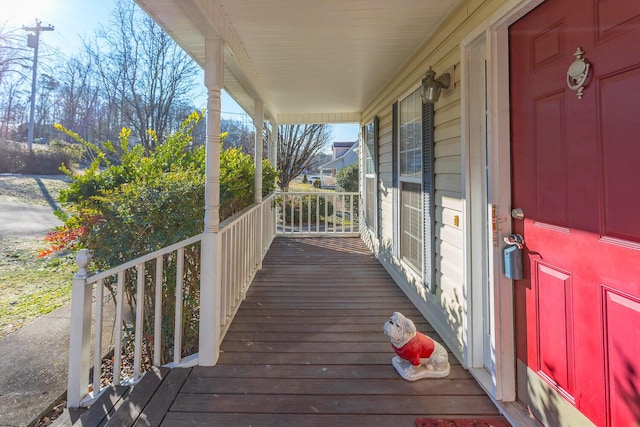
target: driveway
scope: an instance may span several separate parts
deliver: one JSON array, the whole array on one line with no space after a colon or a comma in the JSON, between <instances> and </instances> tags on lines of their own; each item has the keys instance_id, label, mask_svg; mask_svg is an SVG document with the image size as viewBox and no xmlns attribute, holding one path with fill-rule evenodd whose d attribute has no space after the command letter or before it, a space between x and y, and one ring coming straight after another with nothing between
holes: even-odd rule
<instances>
[{"instance_id":1,"label":"driveway","mask_svg":"<svg viewBox=\"0 0 640 427\"><path fill-rule=\"evenodd\" d=\"M0 237L21 237L25 238L36 237L43 237L53 228L63 224L54 216L52 207L20 203L14 202L0 201Z\"/></svg>"}]
</instances>

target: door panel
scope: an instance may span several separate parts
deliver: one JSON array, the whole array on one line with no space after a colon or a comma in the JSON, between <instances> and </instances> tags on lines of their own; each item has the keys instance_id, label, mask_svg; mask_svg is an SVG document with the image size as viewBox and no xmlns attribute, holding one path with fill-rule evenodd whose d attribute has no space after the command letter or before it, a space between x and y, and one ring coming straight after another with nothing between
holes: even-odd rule
<instances>
[{"instance_id":1,"label":"door panel","mask_svg":"<svg viewBox=\"0 0 640 427\"><path fill-rule=\"evenodd\" d=\"M630 425L629 420L640 420L640 399L637 380L640 369L640 334L636 328L635 336L630 339L623 327L621 331L620 325L640 325L640 301L624 295L619 295L615 291L605 290L606 330L607 338L606 342L609 358L607 365L609 369L607 386L609 391L608 399L611 403L611 426L618 426Z\"/></svg>"},{"instance_id":2,"label":"door panel","mask_svg":"<svg viewBox=\"0 0 640 427\"><path fill-rule=\"evenodd\" d=\"M539 323L537 335L539 354L537 358L539 362L538 371L545 376L548 381L562 391L568 397L573 396L574 392L573 339L573 332L570 326L572 311L571 307L572 301L571 276L565 272L553 267L536 262L536 282L538 308L536 317Z\"/></svg>"},{"instance_id":3,"label":"door panel","mask_svg":"<svg viewBox=\"0 0 640 427\"><path fill-rule=\"evenodd\" d=\"M523 235L526 243L524 258L525 278L515 283L517 357L562 397L599 426L640 425L640 347L640 144L640 34L640 1L587 1L578 3L567 0L548 0L510 27L510 61L512 188L513 207L523 209L526 219L513 221L513 231ZM578 47L583 49L591 71L581 100L567 87L566 74ZM518 398L530 405L535 399L525 394L531 388L520 385ZM532 411L541 418L554 407L533 407Z\"/></svg>"},{"instance_id":4,"label":"door panel","mask_svg":"<svg viewBox=\"0 0 640 427\"><path fill-rule=\"evenodd\" d=\"M564 111L565 111L564 93L554 93L534 100L534 127L535 133L534 138L536 150L530 161L536 162L535 178L537 217L538 221L559 226L568 226L567 215L567 180L566 137L564 133L555 131L565 127Z\"/></svg>"},{"instance_id":5,"label":"door panel","mask_svg":"<svg viewBox=\"0 0 640 427\"><path fill-rule=\"evenodd\" d=\"M599 80L601 103L601 111L615 110L619 113L615 115L602 115L601 125L603 141L617 141L614 144L602 144L604 181L604 232L606 236L640 242L640 221L633 221L631 216L640 211L640 198L629 197L629 183L640 184L640 168L638 164L640 157L640 145L637 140L640 133L640 121L638 117L640 110L640 96L627 96L628 92L640 95L640 68L634 68Z\"/></svg>"}]
</instances>

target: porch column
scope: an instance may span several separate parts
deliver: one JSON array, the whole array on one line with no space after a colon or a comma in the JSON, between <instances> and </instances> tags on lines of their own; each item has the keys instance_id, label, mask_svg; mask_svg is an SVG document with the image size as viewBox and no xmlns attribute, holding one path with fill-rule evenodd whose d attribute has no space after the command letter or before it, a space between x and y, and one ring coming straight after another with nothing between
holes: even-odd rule
<instances>
[{"instance_id":1,"label":"porch column","mask_svg":"<svg viewBox=\"0 0 640 427\"><path fill-rule=\"evenodd\" d=\"M219 232L220 214L220 131L221 91L223 84L224 60L224 43L220 37L208 37L205 41L205 84L208 96L206 121L207 127L206 150L206 172L205 197L204 230L201 243L201 272L199 346L199 366L214 366L219 357L220 341L220 307L221 285L221 258Z\"/></svg>"},{"instance_id":2,"label":"porch column","mask_svg":"<svg viewBox=\"0 0 640 427\"><path fill-rule=\"evenodd\" d=\"M263 146L263 125L264 121L263 106L263 102L258 99L255 103L254 125L255 129L255 140L254 161L255 165L254 186L254 203L262 204L262 168ZM256 245L255 252L258 270L262 268L263 234L263 217L264 213L261 205L259 213L259 217L256 223Z\"/></svg>"},{"instance_id":3,"label":"porch column","mask_svg":"<svg viewBox=\"0 0 640 427\"><path fill-rule=\"evenodd\" d=\"M274 119L272 122L271 144L270 155L270 161L273 166L277 170L278 149L279 143L278 145L278 140L279 134L278 129L279 127L277 122Z\"/></svg>"},{"instance_id":4,"label":"porch column","mask_svg":"<svg viewBox=\"0 0 640 427\"><path fill-rule=\"evenodd\" d=\"M263 113L263 101L255 101L255 114L254 118L255 134L255 156L254 160L255 164L254 189L254 202L259 204L262 200L262 168L263 146L263 124L264 120Z\"/></svg>"}]
</instances>

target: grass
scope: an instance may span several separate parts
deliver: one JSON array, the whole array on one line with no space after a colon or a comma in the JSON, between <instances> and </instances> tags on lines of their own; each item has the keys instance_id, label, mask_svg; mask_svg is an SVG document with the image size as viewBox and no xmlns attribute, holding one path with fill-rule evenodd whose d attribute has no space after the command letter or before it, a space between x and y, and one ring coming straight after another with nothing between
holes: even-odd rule
<instances>
[{"instance_id":1,"label":"grass","mask_svg":"<svg viewBox=\"0 0 640 427\"><path fill-rule=\"evenodd\" d=\"M43 258L37 258L38 252L48 246L43 239L26 238L0 237L0 338L16 330L35 319L48 313L71 301L71 277L76 270L71 254L58 254ZM64 177L56 177L8 175L0 175L0 199L39 205L47 205L58 196L59 191L68 185Z\"/></svg>"},{"instance_id":2,"label":"grass","mask_svg":"<svg viewBox=\"0 0 640 427\"><path fill-rule=\"evenodd\" d=\"M315 187L311 184L307 183L303 183L299 181L292 181L289 185L289 191L292 192L334 192L334 190L318 188Z\"/></svg>"},{"instance_id":3,"label":"grass","mask_svg":"<svg viewBox=\"0 0 640 427\"><path fill-rule=\"evenodd\" d=\"M6 174L0 174L0 200L5 201L26 203L44 206L55 204L60 191L68 187L69 179L66 175L28 175Z\"/></svg>"}]
</instances>

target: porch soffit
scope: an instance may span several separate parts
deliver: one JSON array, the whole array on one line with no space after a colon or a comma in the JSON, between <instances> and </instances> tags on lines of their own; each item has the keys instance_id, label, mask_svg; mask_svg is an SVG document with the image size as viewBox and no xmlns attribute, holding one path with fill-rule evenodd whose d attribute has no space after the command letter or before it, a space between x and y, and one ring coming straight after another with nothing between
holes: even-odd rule
<instances>
[{"instance_id":1,"label":"porch soffit","mask_svg":"<svg viewBox=\"0 0 640 427\"><path fill-rule=\"evenodd\" d=\"M391 2L386 0L256 0L134 0L203 67L205 63L204 44L206 35L219 35L226 42L224 88L251 116L254 112L254 99L263 100L266 118L281 123L323 122L328 123L359 122L360 114L373 99L392 79L419 46L461 0L402 0Z\"/></svg>"}]
</instances>

